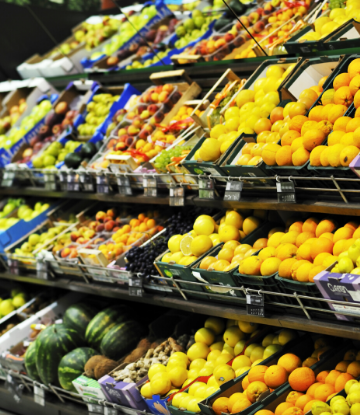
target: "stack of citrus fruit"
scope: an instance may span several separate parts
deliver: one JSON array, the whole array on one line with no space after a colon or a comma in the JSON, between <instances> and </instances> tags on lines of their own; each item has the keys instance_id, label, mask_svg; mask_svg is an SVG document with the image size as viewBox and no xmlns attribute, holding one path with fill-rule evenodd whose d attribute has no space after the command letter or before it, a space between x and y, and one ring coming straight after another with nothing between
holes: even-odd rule
<instances>
[{"instance_id":1,"label":"stack of citrus fruit","mask_svg":"<svg viewBox=\"0 0 360 415\"><path fill-rule=\"evenodd\" d=\"M219 226L211 216L205 215L199 216L194 223L193 231L185 235L175 235L170 238L168 242L168 247L170 252L164 255L161 262L174 262L177 264L185 266L192 264L199 257L221 242L230 242L232 254L241 239L248 235L260 225L261 221L260 216L264 217L266 212L262 211L254 211L259 216L246 216L241 214L233 210L229 210L221 220ZM215 270L222 271L230 265L229 260L220 258L212 264ZM225 253L229 256L230 250Z\"/></svg>"}]
</instances>

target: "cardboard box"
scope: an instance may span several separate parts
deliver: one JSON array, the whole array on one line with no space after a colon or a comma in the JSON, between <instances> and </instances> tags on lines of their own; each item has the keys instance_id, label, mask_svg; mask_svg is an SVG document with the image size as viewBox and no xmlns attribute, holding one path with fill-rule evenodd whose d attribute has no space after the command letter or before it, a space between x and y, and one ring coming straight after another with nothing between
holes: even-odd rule
<instances>
[{"instance_id":1,"label":"cardboard box","mask_svg":"<svg viewBox=\"0 0 360 415\"><path fill-rule=\"evenodd\" d=\"M95 380L86 377L86 376L82 375L73 381L72 382L74 386L84 402L97 404L99 400L107 400L107 399L103 392L99 383Z\"/></svg>"}]
</instances>

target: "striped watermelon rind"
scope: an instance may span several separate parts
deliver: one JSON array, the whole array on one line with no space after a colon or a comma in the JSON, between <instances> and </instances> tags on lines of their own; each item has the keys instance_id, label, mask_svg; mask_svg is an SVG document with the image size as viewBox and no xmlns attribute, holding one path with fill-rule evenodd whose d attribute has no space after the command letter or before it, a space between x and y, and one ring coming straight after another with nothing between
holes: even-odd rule
<instances>
[{"instance_id":1,"label":"striped watermelon rind","mask_svg":"<svg viewBox=\"0 0 360 415\"><path fill-rule=\"evenodd\" d=\"M40 378L37 370L36 363L36 343L35 341L31 343L30 344L26 351L25 358L25 364L27 375L32 379L36 381L40 381Z\"/></svg>"},{"instance_id":2,"label":"striped watermelon rind","mask_svg":"<svg viewBox=\"0 0 360 415\"><path fill-rule=\"evenodd\" d=\"M58 385L58 366L63 356L75 349L83 345L84 341L78 333L73 329L68 328L63 324L55 324L48 327L38 335L36 342L36 365L39 376L42 382L47 385L49 384Z\"/></svg>"},{"instance_id":3,"label":"striped watermelon rind","mask_svg":"<svg viewBox=\"0 0 360 415\"><path fill-rule=\"evenodd\" d=\"M117 324L126 321L130 320L130 318L125 307L123 306L116 306L107 308L100 312L92 319L87 327L85 335L85 339L88 344L95 349L100 349L101 342L106 333L110 330Z\"/></svg>"},{"instance_id":4,"label":"striped watermelon rind","mask_svg":"<svg viewBox=\"0 0 360 415\"><path fill-rule=\"evenodd\" d=\"M71 328L77 331L84 339L87 326L96 314L97 312L93 308L86 304L80 303L69 307L64 314L63 319L63 324L67 327Z\"/></svg>"},{"instance_id":5,"label":"striped watermelon rind","mask_svg":"<svg viewBox=\"0 0 360 415\"><path fill-rule=\"evenodd\" d=\"M93 356L99 353L95 350L88 347L83 347L75 349L63 356L58 367L58 379L60 384L63 389L70 391L77 391L73 385L72 381L83 374L85 365L88 360Z\"/></svg>"},{"instance_id":6,"label":"striped watermelon rind","mask_svg":"<svg viewBox=\"0 0 360 415\"><path fill-rule=\"evenodd\" d=\"M102 354L111 359L116 360L120 359L122 356L136 346L136 345L143 336L147 334L146 331L141 324L133 320L114 325L105 335L102 340L100 349Z\"/></svg>"}]
</instances>

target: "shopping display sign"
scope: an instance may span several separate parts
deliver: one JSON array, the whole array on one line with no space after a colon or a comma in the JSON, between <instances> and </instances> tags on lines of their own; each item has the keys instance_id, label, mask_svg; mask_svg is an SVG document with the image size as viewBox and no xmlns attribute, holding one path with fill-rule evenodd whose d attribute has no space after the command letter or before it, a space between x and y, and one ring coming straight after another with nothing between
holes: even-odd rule
<instances>
[{"instance_id":1,"label":"shopping display sign","mask_svg":"<svg viewBox=\"0 0 360 415\"><path fill-rule=\"evenodd\" d=\"M144 192L144 196L149 197L157 197L157 182L156 178L144 178L143 181Z\"/></svg>"},{"instance_id":2,"label":"shopping display sign","mask_svg":"<svg viewBox=\"0 0 360 415\"><path fill-rule=\"evenodd\" d=\"M214 183L213 179L209 178L200 178L198 183L199 187L199 198L202 199L213 199L215 198L214 187Z\"/></svg>"},{"instance_id":3,"label":"shopping display sign","mask_svg":"<svg viewBox=\"0 0 360 415\"><path fill-rule=\"evenodd\" d=\"M182 187L170 187L169 192L169 205L172 206L184 206L185 204L185 189Z\"/></svg>"},{"instance_id":4,"label":"shopping display sign","mask_svg":"<svg viewBox=\"0 0 360 415\"><path fill-rule=\"evenodd\" d=\"M121 195L126 196L130 196L133 194L129 178L126 176L117 176L117 179L116 177L119 193Z\"/></svg>"},{"instance_id":5,"label":"shopping display sign","mask_svg":"<svg viewBox=\"0 0 360 415\"><path fill-rule=\"evenodd\" d=\"M42 388L35 385L34 386L34 402L39 405L41 406L45 406L45 392Z\"/></svg>"},{"instance_id":6,"label":"shopping display sign","mask_svg":"<svg viewBox=\"0 0 360 415\"><path fill-rule=\"evenodd\" d=\"M277 191L278 202L283 203L296 203L296 196L294 183L292 181L289 181L285 182L278 182L276 183Z\"/></svg>"},{"instance_id":7,"label":"shopping display sign","mask_svg":"<svg viewBox=\"0 0 360 415\"><path fill-rule=\"evenodd\" d=\"M69 172L67 176L67 190L70 191L78 192L80 190L80 186L79 175L73 172Z\"/></svg>"},{"instance_id":8,"label":"shopping display sign","mask_svg":"<svg viewBox=\"0 0 360 415\"><path fill-rule=\"evenodd\" d=\"M265 310L264 299L263 295L259 295L247 294L246 297L246 306L247 314L261 317L265 317Z\"/></svg>"},{"instance_id":9,"label":"shopping display sign","mask_svg":"<svg viewBox=\"0 0 360 415\"><path fill-rule=\"evenodd\" d=\"M135 277L130 277L129 280L129 295L131 296L142 297L144 292L142 286L143 288L143 282L141 278Z\"/></svg>"},{"instance_id":10,"label":"shopping display sign","mask_svg":"<svg viewBox=\"0 0 360 415\"><path fill-rule=\"evenodd\" d=\"M116 409L112 408L105 407L104 410L104 415L119 415L119 413Z\"/></svg>"},{"instance_id":11,"label":"shopping display sign","mask_svg":"<svg viewBox=\"0 0 360 415\"><path fill-rule=\"evenodd\" d=\"M243 188L243 182L239 181L228 181L226 185L226 187L224 197L224 201L239 201L241 197L241 192Z\"/></svg>"}]
</instances>

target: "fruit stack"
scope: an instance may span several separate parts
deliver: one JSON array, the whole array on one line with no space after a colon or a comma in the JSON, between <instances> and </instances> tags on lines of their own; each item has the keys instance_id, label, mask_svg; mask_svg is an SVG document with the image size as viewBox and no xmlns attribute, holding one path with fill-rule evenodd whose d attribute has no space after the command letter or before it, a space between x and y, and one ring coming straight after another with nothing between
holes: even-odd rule
<instances>
[{"instance_id":1,"label":"fruit stack","mask_svg":"<svg viewBox=\"0 0 360 415\"><path fill-rule=\"evenodd\" d=\"M0 119L0 135L3 135L7 133L10 129L17 121L24 112L26 110L27 106L26 99L24 98L20 98L17 105L14 105L8 109L8 115L2 116Z\"/></svg>"}]
</instances>

